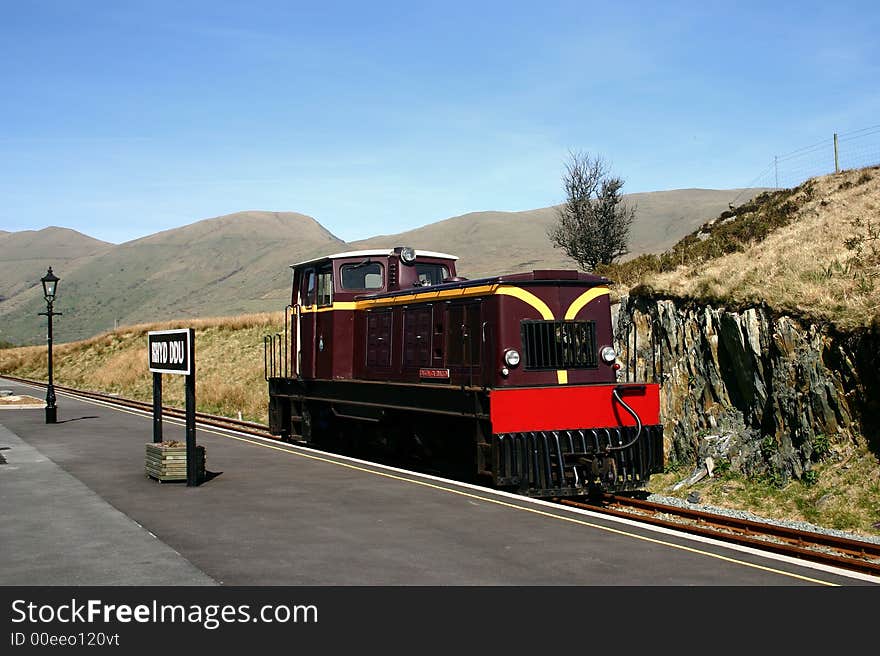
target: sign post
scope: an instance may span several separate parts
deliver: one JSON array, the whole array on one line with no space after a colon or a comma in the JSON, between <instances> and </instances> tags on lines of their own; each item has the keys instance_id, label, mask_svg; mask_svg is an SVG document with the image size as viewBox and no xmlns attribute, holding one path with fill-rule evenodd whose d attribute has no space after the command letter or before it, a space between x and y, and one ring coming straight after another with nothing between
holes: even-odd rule
<instances>
[{"instance_id":1,"label":"sign post","mask_svg":"<svg viewBox=\"0 0 880 656\"><path fill-rule=\"evenodd\" d=\"M162 442L162 405L161 401L162 389L161 377L162 373L185 375L185 404L187 475L187 486L196 486L200 484L196 448L195 413L195 367L194 328L148 332L149 360L149 368L153 375L153 443Z\"/></svg>"},{"instance_id":2,"label":"sign post","mask_svg":"<svg viewBox=\"0 0 880 656\"><path fill-rule=\"evenodd\" d=\"M161 401L162 397L162 374L157 372L153 372L153 443L159 443L163 441L162 430L162 405Z\"/></svg>"}]
</instances>

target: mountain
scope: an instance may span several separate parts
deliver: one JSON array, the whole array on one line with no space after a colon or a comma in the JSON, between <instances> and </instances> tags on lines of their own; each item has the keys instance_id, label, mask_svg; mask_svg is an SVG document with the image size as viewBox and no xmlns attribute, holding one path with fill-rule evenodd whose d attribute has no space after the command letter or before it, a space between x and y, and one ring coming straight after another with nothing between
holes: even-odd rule
<instances>
[{"instance_id":1,"label":"mountain","mask_svg":"<svg viewBox=\"0 0 880 656\"><path fill-rule=\"evenodd\" d=\"M347 243L332 234L312 217L292 212L247 211L211 218L114 246L62 228L0 234L1 287L0 312L0 341L34 345L43 341L46 321L37 315L46 308L38 281L50 264L61 279L56 310L63 313L55 325L57 341L76 341L120 325L170 319L226 315L281 310L289 300L290 264L313 257L351 249L405 245L459 255L459 275L474 277L541 268L575 268L575 264L559 249L554 249L545 235L557 216L555 207L518 212L476 212L443 220L406 232ZM760 190L714 190L690 189L627 195L626 199L638 210L632 231L632 255L661 251L725 209L732 198L753 195Z\"/></svg>"},{"instance_id":2,"label":"mountain","mask_svg":"<svg viewBox=\"0 0 880 656\"><path fill-rule=\"evenodd\" d=\"M556 206L521 212L475 212L451 218L398 234L378 236L350 243L351 248L364 248L403 245L455 254L460 257L457 267L459 275L474 278L500 273L508 273L536 268L573 268L577 265L547 239L547 232L556 220ZM728 208L728 203L738 196L749 198L761 190L722 190L687 189L625 195L626 202L636 208L636 218L632 227L629 258L647 252L660 252L670 247L682 237Z\"/></svg>"},{"instance_id":3,"label":"mountain","mask_svg":"<svg viewBox=\"0 0 880 656\"><path fill-rule=\"evenodd\" d=\"M114 327L115 323L129 324L164 318L236 314L283 308L291 263L328 251L335 251L346 246L311 217L291 212L247 211L200 221L180 228L165 231L113 247L95 255L70 272L59 266L52 267L61 280L56 308L64 314L56 324L59 341L74 341ZM12 312L8 311L6 302L0 303L1 339L18 343L36 343L44 321L36 315L46 307L41 294L25 293Z\"/></svg>"},{"instance_id":4,"label":"mountain","mask_svg":"<svg viewBox=\"0 0 880 656\"><path fill-rule=\"evenodd\" d=\"M41 292L40 278L46 273L50 265L56 270L71 271L86 259L105 251L114 245L93 238L73 230L60 227L48 227L38 231L33 230L14 232L0 231L0 303L19 295L31 288L36 287Z\"/></svg>"}]
</instances>

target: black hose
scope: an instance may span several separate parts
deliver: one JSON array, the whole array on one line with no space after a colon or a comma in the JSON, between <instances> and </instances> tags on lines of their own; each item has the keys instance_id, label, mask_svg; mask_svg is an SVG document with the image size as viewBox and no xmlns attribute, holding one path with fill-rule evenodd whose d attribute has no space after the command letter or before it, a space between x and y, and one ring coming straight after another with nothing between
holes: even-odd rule
<instances>
[{"instance_id":1,"label":"black hose","mask_svg":"<svg viewBox=\"0 0 880 656\"><path fill-rule=\"evenodd\" d=\"M639 417L635 411L623 401L618 392L619 388L615 387L612 391L613 396L629 413L635 420L637 425L637 430L636 434L632 440L626 444L615 447L609 447L608 451L615 450L623 450L632 446L638 441L642 428L642 423Z\"/></svg>"}]
</instances>

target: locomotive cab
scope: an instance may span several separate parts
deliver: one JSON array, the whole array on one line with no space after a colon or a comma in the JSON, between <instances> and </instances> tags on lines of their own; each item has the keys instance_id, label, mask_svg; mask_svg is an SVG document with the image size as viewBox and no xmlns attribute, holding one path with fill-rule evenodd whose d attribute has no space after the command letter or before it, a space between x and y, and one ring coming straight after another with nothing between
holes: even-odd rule
<instances>
[{"instance_id":1,"label":"locomotive cab","mask_svg":"<svg viewBox=\"0 0 880 656\"><path fill-rule=\"evenodd\" d=\"M379 294L436 285L456 277L455 263L457 256L427 251L417 251L405 246L392 249L351 251L314 259L292 265L293 273L292 298L290 303L292 332L287 341L293 356L292 368L294 377L340 379L351 378L354 373L354 313L357 299Z\"/></svg>"},{"instance_id":2,"label":"locomotive cab","mask_svg":"<svg viewBox=\"0 0 880 656\"><path fill-rule=\"evenodd\" d=\"M332 305L334 298L339 301L350 301L359 295L434 285L456 278L456 256L428 251L417 251L408 247L398 247L390 250L366 250L346 252L314 259L292 265L294 275L291 305L327 307Z\"/></svg>"}]
</instances>

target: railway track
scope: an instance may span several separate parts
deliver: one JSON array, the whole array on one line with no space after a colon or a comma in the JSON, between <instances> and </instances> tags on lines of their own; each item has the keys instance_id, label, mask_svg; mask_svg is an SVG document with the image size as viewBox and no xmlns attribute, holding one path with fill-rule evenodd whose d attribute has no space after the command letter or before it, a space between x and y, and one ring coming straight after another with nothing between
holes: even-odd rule
<instances>
[{"instance_id":1,"label":"railway track","mask_svg":"<svg viewBox=\"0 0 880 656\"><path fill-rule=\"evenodd\" d=\"M205 425L227 428L231 428L259 436L276 438L269 431L266 425L196 411L196 420ZM84 398L102 401L120 406L151 412L153 408L152 403L117 396L113 394L84 390L57 385L54 385L55 390ZM163 416L185 419L185 410L178 408L162 405ZM21 383L46 388L46 383L4 374L2 378Z\"/></svg>"},{"instance_id":2,"label":"railway track","mask_svg":"<svg viewBox=\"0 0 880 656\"><path fill-rule=\"evenodd\" d=\"M775 524L734 517L711 512L667 505L629 497L607 495L600 500L590 503L569 499L555 499L561 505L587 509L618 517L622 517L736 544L873 575L880 575L880 544L856 539L801 530Z\"/></svg>"},{"instance_id":3,"label":"railway track","mask_svg":"<svg viewBox=\"0 0 880 656\"><path fill-rule=\"evenodd\" d=\"M714 539L872 575L880 576L880 545L872 542L796 529L769 523L750 520L704 511L657 503L631 497L606 495L600 499L588 502L578 499L553 499L559 505L589 510ZM195 419L204 425L232 429L260 437L279 439L270 433L267 425L198 412ZM56 390L76 396L152 413L152 403L119 397L115 395L54 385ZM185 410L163 405L163 415L184 419ZM30 385L46 387L46 383L4 374L3 378Z\"/></svg>"}]
</instances>

